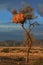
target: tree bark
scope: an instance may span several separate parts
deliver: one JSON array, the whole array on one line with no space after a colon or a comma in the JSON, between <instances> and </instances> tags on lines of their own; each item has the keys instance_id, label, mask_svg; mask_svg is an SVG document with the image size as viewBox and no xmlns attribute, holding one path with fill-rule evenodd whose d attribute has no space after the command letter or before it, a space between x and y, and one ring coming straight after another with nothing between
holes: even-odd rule
<instances>
[{"instance_id":1,"label":"tree bark","mask_svg":"<svg viewBox=\"0 0 43 65\"><path fill-rule=\"evenodd\" d=\"M27 55L26 62L28 65L29 61L29 55L31 47L32 41L30 34L24 27L25 26L22 26L24 33L25 37L25 41L27 48Z\"/></svg>"}]
</instances>

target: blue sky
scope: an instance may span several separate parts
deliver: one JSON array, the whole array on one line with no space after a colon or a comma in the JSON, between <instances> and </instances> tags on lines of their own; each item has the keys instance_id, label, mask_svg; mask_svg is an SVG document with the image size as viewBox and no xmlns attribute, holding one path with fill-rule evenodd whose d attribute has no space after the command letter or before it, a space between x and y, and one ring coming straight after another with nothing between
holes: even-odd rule
<instances>
[{"instance_id":1,"label":"blue sky","mask_svg":"<svg viewBox=\"0 0 43 65\"><path fill-rule=\"evenodd\" d=\"M12 22L12 13L10 11L14 9L15 9L19 10L18 9L23 7L23 4L28 4L34 8L35 10L34 14L37 16L38 16L38 18L32 21L36 21L35 20L42 24L43 24L43 7L42 3L43 5L43 0L0 0L0 26L1 24L0 28L1 26L3 29L3 25L6 29L6 24L9 28L9 26L15 26L16 29L16 26L18 29L20 25L18 23L18 28L16 25L17 24L11 24L13 23L7 24L8 22ZM27 24L25 24L27 28L28 21ZM39 6L39 12L38 9L38 4ZM41 8L41 12L40 10ZM9 10L8 11L8 9L9 9Z\"/></svg>"}]
</instances>

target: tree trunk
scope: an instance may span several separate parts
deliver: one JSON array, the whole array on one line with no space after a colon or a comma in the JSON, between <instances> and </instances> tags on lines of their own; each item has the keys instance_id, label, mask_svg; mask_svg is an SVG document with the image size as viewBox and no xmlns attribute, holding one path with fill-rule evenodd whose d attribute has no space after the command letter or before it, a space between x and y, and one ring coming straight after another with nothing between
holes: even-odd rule
<instances>
[{"instance_id":1,"label":"tree trunk","mask_svg":"<svg viewBox=\"0 0 43 65\"><path fill-rule=\"evenodd\" d=\"M27 30L23 27L25 26L22 26L24 33L25 37L25 41L24 42L26 43L27 49L27 56L26 61L27 65L28 65L29 61L29 54L31 47L32 40L30 35L28 31L27 33Z\"/></svg>"}]
</instances>

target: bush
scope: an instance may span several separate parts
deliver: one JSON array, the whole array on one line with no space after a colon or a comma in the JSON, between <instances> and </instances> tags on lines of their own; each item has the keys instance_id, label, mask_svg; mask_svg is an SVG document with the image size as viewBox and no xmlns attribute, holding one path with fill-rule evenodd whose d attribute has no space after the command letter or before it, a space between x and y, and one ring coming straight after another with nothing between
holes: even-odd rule
<instances>
[{"instance_id":1,"label":"bush","mask_svg":"<svg viewBox=\"0 0 43 65\"><path fill-rule=\"evenodd\" d=\"M26 59L23 57L18 57L18 56L13 59L16 61L22 61Z\"/></svg>"},{"instance_id":2,"label":"bush","mask_svg":"<svg viewBox=\"0 0 43 65\"><path fill-rule=\"evenodd\" d=\"M9 48L5 48L0 51L2 52L9 53Z\"/></svg>"}]
</instances>

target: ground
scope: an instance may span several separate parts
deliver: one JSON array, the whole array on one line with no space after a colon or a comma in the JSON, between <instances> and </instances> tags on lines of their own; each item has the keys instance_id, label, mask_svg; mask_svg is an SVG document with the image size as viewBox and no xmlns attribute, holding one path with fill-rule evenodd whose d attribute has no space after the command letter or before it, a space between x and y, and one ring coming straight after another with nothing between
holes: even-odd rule
<instances>
[{"instance_id":1,"label":"ground","mask_svg":"<svg viewBox=\"0 0 43 65\"><path fill-rule=\"evenodd\" d=\"M27 47L0 47L0 65L27 65L26 63L27 53ZM28 65L38 65L43 65L43 48L39 47L32 47L29 54L29 61ZM38 64L36 64L36 63L37 63Z\"/></svg>"}]
</instances>

